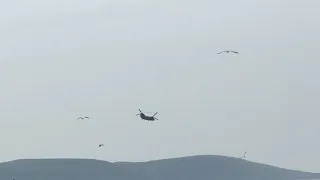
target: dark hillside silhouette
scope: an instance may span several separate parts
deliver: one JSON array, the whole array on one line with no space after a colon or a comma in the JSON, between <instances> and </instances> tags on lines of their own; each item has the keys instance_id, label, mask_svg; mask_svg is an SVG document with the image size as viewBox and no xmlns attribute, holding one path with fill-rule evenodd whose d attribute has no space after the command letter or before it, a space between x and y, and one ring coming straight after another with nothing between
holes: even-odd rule
<instances>
[{"instance_id":1,"label":"dark hillside silhouette","mask_svg":"<svg viewBox=\"0 0 320 180\"><path fill-rule=\"evenodd\" d=\"M281 180L320 179L320 174L290 170L252 162L237 158L221 156L203 155L159 160L144 162L120 162L112 163L104 161L88 159L26 159L0 163L0 179L7 180L5 179L28 180L104 180L179 180L211 180L215 179L220 180Z\"/></svg>"}]
</instances>

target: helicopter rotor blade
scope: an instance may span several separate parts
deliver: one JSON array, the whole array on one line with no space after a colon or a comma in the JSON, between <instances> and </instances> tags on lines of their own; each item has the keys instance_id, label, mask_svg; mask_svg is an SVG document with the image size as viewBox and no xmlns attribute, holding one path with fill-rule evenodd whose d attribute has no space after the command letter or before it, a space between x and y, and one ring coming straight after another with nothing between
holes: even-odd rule
<instances>
[{"instance_id":1,"label":"helicopter rotor blade","mask_svg":"<svg viewBox=\"0 0 320 180\"><path fill-rule=\"evenodd\" d=\"M141 113L142 113L140 109L138 109Z\"/></svg>"},{"instance_id":2,"label":"helicopter rotor blade","mask_svg":"<svg viewBox=\"0 0 320 180\"><path fill-rule=\"evenodd\" d=\"M159 112L157 112L152 116L154 116Z\"/></svg>"}]
</instances>

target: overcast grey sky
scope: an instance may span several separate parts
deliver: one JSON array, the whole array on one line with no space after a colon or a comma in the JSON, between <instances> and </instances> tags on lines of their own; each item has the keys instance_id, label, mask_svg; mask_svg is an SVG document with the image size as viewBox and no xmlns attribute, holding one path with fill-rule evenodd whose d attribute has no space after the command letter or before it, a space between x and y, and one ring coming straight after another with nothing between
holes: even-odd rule
<instances>
[{"instance_id":1,"label":"overcast grey sky","mask_svg":"<svg viewBox=\"0 0 320 180\"><path fill-rule=\"evenodd\" d=\"M0 69L1 73L0 161L5 161L22 158L52 158L56 157L97 158L110 161L138 161L203 154L215 154L240 157L246 150L248 160L289 168L316 172L320 172L319 110L320 72L319 50L320 44L320 0L270 0L266 1L248 0L234 0L222 1L206 0L188 1L112 0L108 1L88 0L16 0L1 2L0 11ZM151 122L142 121L136 115L139 108L147 112L158 112L159 121ZM241 54L215 54L224 49L234 49ZM92 120L76 121L77 116L90 116ZM105 143L105 148L96 148L99 143Z\"/></svg>"}]
</instances>

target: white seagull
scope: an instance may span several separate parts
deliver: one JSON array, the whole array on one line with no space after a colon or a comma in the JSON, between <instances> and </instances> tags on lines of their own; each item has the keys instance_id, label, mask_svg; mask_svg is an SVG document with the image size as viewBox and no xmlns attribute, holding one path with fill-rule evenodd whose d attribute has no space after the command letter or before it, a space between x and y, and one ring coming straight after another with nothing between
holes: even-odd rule
<instances>
[{"instance_id":1,"label":"white seagull","mask_svg":"<svg viewBox=\"0 0 320 180\"><path fill-rule=\"evenodd\" d=\"M216 54L220 54L225 52L226 53L230 53L230 52L238 54L240 53L235 51L229 50L225 50L227 51L222 51Z\"/></svg>"},{"instance_id":2,"label":"white seagull","mask_svg":"<svg viewBox=\"0 0 320 180\"><path fill-rule=\"evenodd\" d=\"M80 117L76 120L83 119L81 120L85 119L89 119L89 117Z\"/></svg>"}]
</instances>

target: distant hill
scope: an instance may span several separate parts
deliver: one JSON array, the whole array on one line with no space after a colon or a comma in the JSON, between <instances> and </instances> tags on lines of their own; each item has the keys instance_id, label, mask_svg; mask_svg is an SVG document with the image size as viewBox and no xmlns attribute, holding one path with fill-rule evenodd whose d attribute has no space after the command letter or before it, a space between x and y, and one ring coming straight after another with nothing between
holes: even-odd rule
<instances>
[{"instance_id":1,"label":"distant hill","mask_svg":"<svg viewBox=\"0 0 320 180\"><path fill-rule=\"evenodd\" d=\"M320 174L289 170L263 164L255 163L230 157L206 155L195 156L167 159L144 162L120 162L112 163L104 161L87 159L26 159L0 163L0 180L11 180L14 178L17 180L215 180L213 179L222 180L299 180L303 179L307 180L316 179L320 179Z\"/></svg>"},{"instance_id":2,"label":"distant hill","mask_svg":"<svg viewBox=\"0 0 320 180\"><path fill-rule=\"evenodd\" d=\"M193 156L152 161L147 162L135 163L121 162L115 163L121 166L132 172L139 173L143 173L148 176L149 179L156 180L164 179L167 180L192 180L196 179L203 180L215 179L220 180L283 180L306 179L320 179L320 174L297 171L285 169L263 164L261 164L235 158L223 156L203 155L201 156Z\"/></svg>"},{"instance_id":3,"label":"distant hill","mask_svg":"<svg viewBox=\"0 0 320 180\"><path fill-rule=\"evenodd\" d=\"M17 160L9 162L0 163L0 180L11 180L15 177L15 180L105 180L109 179L120 180L141 180L142 178L137 175L133 174L129 172L127 173L124 169L112 164L112 163L103 161L86 159L25 159L21 160Z\"/></svg>"}]
</instances>

